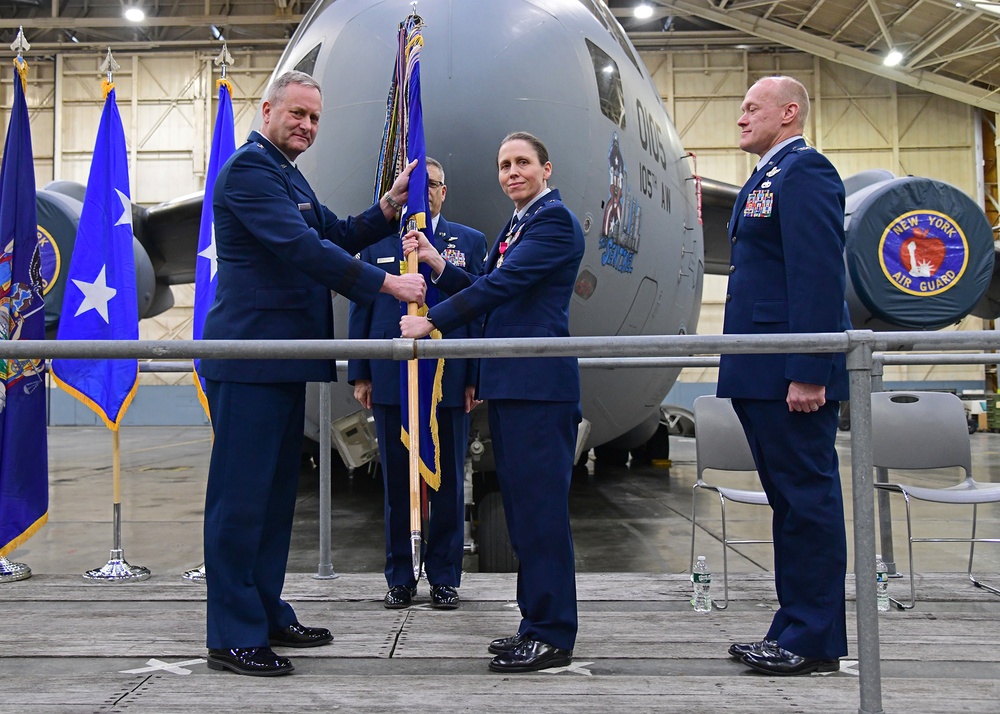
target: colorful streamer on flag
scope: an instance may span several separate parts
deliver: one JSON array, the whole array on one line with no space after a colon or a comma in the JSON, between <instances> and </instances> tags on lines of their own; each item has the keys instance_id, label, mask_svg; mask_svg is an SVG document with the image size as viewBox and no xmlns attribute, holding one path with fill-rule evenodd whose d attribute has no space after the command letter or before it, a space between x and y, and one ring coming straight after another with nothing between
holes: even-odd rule
<instances>
[{"instance_id":1,"label":"colorful streamer on flag","mask_svg":"<svg viewBox=\"0 0 1000 714\"><path fill-rule=\"evenodd\" d=\"M19 77L14 80L14 98L0 170L0 340L43 340L45 330L40 246L36 219L35 182L29 119L25 96L28 65L20 57L14 61ZM0 358L0 556L5 556L29 539L48 519L48 474L44 361L39 359Z\"/></svg>"},{"instance_id":2,"label":"colorful streamer on flag","mask_svg":"<svg viewBox=\"0 0 1000 714\"><path fill-rule=\"evenodd\" d=\"M217 82L219 91L218 108L204 193L197 256L193 320L193 340L202 339L205 318L214 301L217 287L217 260L214 221L213 199L214 187L219 170L235 151L235 140L234 117L231 94L232 89L228 80L220 78ZM200 359L194 359L194 380L200 401L206 414L210 417L203 379L199 376Z\"/></svg>"},{"instance_id":3,"label":"colorful streamer on flag","mask_svg":"<svg viewBox=\"0 0 1000 714\"><path fill-rule=\"evenodd\" d=\"M431 223L427 187L426 148L423 127L420 82L420 52L423 45L422 31L423 21L417 14L412 14L400 25L395 69L387 100L386 122L375 185L375 201L387 191L400 171L414 159L418 162L410 175L407 201L400 219L401 235L412 229L424 230ZM442 396L443 359L420 360L418 381L420 422L420 473L428 485L436 490L440 487L441 474L437 414L437 408ZM438 293L429 279L429 269L422 264L419 269L428 277L425 304L417 314L424 315L438 300ZM408 370L406 362L401 362L401 404L408 404ZM408 446L409 414L405 407L401 412L403 424L401 439ZM407 314L407 303L401 303L401 314ZM440 339L441 335L436 330L431 337Z\"/></svg>"},{"instance_id":4,"label":"colorful streamer on flag","mask_svg":"<svg viewBox=\"0 0 1000 714\"><path fill-rule=\"evenodd\" d=\"M124 130L116 104L113 84L105 82L105 103L98 132L80 221L67 278L57 338L63 340L138 340L138 315L133 247L132 213ZM136 392L138 381L138 364L136 359L92 360L57 359L52 361L52 374L57 383L96 412L110 429L117 430Z\"/></svg>"}]
</instances>

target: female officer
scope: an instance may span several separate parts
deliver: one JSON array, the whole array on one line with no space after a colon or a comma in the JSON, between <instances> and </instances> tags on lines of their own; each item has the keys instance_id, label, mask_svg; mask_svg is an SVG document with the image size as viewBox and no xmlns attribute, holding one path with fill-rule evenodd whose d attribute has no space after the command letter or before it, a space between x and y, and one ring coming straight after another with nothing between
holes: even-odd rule
<instances>
[{"instance_id":1,"label":"female officer","mask_svg":"<svg viewBox=\"0 0 1000 714\"><path fill-rule=\"evenodd\" d=\"M579 371L576 357L519 357L481 359L478 398L488 401L489 424L510 539L519 562L517 594L522 620L515 635L493 640L488 650L496 655L488 666L498 672L529 672L570 663L578 627L573 546L568 513L568 496L581 412ZM568 308L585 246L581 224L562 202L558 191L547 186L552 170L547 150L539 139L524 131L505 136L497 154L500 187L514 203L514 213L487 257L484 273L477 278L447 263L420 232L410 232L404 242L404 254L418 248L419 259L431 266L436 286L452 297L432 307L426 317L403 316L400 331L405 338L420 338L437 329L444 333L485 314L484 338L557 337L569 335Z\"/></svg>"}]
</instances>

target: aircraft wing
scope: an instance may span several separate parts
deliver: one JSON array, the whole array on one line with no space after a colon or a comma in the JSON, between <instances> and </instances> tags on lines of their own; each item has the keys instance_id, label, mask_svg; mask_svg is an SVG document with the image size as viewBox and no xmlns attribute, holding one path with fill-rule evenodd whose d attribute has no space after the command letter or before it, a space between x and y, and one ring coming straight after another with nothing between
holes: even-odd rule
<instances>
[{"instance_id":1,"label":"aircraft wing","mask_svg":"<svg viewBox=\"0 0 1000 714\"><path fill-rule=\"evenodd\" d=\"M704 247L705 272L711 274L728 274L730 262L730 242L728 236L728 225L734 204L742 187L702 177L701 182L701 194Z\"/></svg>"},{"instance_id":2,"label":"aircraft wing","mask_svg":"<svg viewBox=\"0 0 1000 714\"><path fill-rule=\"evenodd\" d=\"M149 255L154 268L157 285L171 285L195 282L195 267L204 192L197 192L168 201L147 209L135 206L133 224L136 228L136 236Z\"/></svg>"}]
</instances>

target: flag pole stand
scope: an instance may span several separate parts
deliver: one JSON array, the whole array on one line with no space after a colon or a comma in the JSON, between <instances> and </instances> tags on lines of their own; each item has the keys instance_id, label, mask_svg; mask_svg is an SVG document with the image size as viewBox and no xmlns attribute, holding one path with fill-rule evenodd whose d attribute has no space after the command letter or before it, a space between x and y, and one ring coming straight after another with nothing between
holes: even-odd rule
<instances>
[{"instance_id":1,"label":"flag pole stand","mask_svg":"<svg viewBox=\"0 0 1000 714\"><path fill-rule=\"evenodd\" d=\"M206 572L205 565L204 563L193 569L188 570L183 573L182 578L189 581L204 582L206 579Z\"/></svg>"},{"instance_id":2,"label":"flag pole stand","mask_svg":"<svg viewBox=\"0 0 1000 714\"><path fill-rule=\"evenodd\" d=\"M26 579L31 577L31 571L29 567L23 563L13 562L0 555L0 583L12 582Z\"/></svg>"},{"instance_id":3,"label":"flag pole stand","mask_svg":"<svg viewBox=\"0 0 1000 714\"><path fill-rule=\"evenodd\" d=\"M118 430L113 430L113 489L114 493L113 512L113 547L110 553L110 559L103 567L87 571L83 576L87 579L111 582L139 581L148 579L151 574L150 570L142 566L134 566L125 561L121 541L120 465L120 442Z\"/></svg>"}]
</instances>

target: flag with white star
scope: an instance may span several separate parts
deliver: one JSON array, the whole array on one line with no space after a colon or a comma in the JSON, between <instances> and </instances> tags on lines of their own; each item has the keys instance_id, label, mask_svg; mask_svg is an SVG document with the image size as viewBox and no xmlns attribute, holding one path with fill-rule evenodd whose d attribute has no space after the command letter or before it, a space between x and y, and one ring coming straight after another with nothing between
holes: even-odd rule
<instances>
[{"instance_id":1,"label":"flag with white star","mask_svg":"<svg viewBox=\"0 0 1000 714\"><path fill-rule=\"evenodd\" d=\"M213 196L216 178L220 169L235 151L234 117L229 82L225 80L218 80L219 87L218 108L204 192L197 257L193 318L193 340L202 339L205 318L214 301L217 284L217 260L214 223ZM203 380L198 373L200 360L194 359L194 379L200 401L206 413L210 416Z\"/></svg>"},{"instance_id":2,"label":"flag with white star","mask_svg":"<svg viewBox=\"0 0 1000 714\"><path fill-rule=\"evenodd\" d=\"M113 85L109 85L96 142L81 216L68 274L57 336L61 340L138 340L138 314L133 246L132 209L130 200L127 155L123 125L116 105ZM136 391L138 380L138 365L135 359L107 360L52 360L51 371L57 383L96 412L110 429L117 430Z\"/></svg>"}]
</instances>

